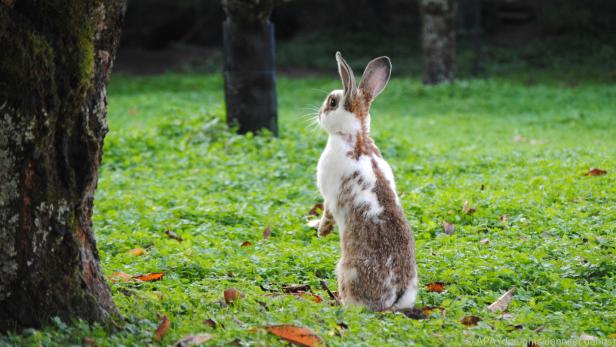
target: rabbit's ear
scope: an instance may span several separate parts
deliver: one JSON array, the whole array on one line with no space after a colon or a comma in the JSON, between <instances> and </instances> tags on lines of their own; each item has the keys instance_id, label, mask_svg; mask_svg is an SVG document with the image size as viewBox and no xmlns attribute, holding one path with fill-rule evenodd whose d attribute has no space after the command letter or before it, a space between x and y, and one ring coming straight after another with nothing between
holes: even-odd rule
<instances>
[{"instance_id":1,"label":"rabbit's ear","mask_svg":"<svg viewBox=\"0 0 616 347\"><path fill-rule=\"evenodd\" d=\"M352 70L345 60L343 58L339 50L335 55L338 65L338 69L344 88L344 97L347 98L356 88L356 84L354 75Z\"/></svg>"},{"instance_id":2,"label":"rabbit's ear","mask_svg":"<svg viewBox=\"0 0 616 347\"><path fill-rule=\"evenodd\" d=\"M386 56L376 58L369 62L363 74L362 80L359 85L359 89L372 100L378 96L388 83L390 77L392 65L390 59Z\"/></svg>"}]
</instances>

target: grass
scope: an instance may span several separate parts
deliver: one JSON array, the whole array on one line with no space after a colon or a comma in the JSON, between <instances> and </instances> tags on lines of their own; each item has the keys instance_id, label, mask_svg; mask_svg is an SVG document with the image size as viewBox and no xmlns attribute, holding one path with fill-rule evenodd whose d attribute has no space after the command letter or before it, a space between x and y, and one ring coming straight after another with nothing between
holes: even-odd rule
<instances>
[{"instance_id":1,"label":"grass","mask_svg":"<svg viewBox=\"0 0 616 347\"><path fill-rule=\"evenodd\" d=\"M554 74L529 83L516 79L462 80L451 86L424 87L415 79L395 77L373 107L373 135L394 170L401 201L415 233L421 288L416 307L438 306L446 310L417 321L400 314L368 312L356 307L348 309L286 295L272 296L260 288L280 289L284 284L308 284L316 294L328 299L318 283L323 279L335 290L334 268L340 253L337 232L321 240L305 224L308 210L320 199L315 182L315 167L327 136L311 127L304 116L340 83L328 78L279 79L278 83L281 136L237 136L224 127L222 81L218 75L168 75L156 77L114 76L109 92L109 128L95 202L94 222L103 269L107 276L120 271L133 275L164 270L163 281L142 283L111 283L115 301L126 320L112 333L95 324L57 322L49 328L0 337L0 345L62 346L81 343L86 336L103 346L150 344L161 313L172 320L170 331L158 345L170 345L186 334L204 332L215 335L208 345L274 346L286 344L257 328L269 324L289 323L310 327L331 346L485 345L538 343L543 345L588 334L600 338L603 344L613 344L616 331L616 248L616 86L582 79L571 85ZM486 311L487 306L513 285L518 288L506 318ZM236 287L247 296L230 306L221 304L224 289ZM443 293L427 292L424 285L437 281L446 283ZM476 326L466 327L459 320L472 314L482 319ZM594 166L608 171L607 175L594 177L582 175ZM478 210L471 216L461 211L465 200ZM455 224L454 235L443 233L443 221ZM181 243L164 235L170 229L185 239ZM265 241L260 236L265 226L271 226L272 236ZM145 248L144 256L130 255L130 249ZM213 329L202 322L213 318L219 325ZM254 245L240 247L247 240Z\"/></svg>"}]
</instances>

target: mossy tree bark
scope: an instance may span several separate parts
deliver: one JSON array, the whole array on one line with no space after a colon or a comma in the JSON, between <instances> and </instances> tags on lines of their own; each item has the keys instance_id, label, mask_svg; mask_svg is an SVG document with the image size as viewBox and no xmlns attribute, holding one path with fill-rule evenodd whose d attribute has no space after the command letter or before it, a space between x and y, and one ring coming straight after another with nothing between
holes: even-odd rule
<instances>
[{"instance_id":1,"label":"mossy tree bark","mask_svg":"<svg viewBox=\"0 0 616 347\"><path fill-rule=\"evenodd\" d=\"M101 270L91 223L93 200L102 153L103 139L107 131L106 116L106 86L118 44L126 0L0 0L0 126L0 331L42 326L54 315L63 319L80 318L90 321L101 321L118 314Z\"/></svg>"},{"instance_id":2,"label":"mossy tree bark","mask_svg":"<svg viewBox=\"0 0 616 347\"><path fill-rule=\"evenodd\" d=\"M422 39L423 61L423 83L429 85L438 84L444 82L453 82L455 78L456 56L456 40L455 21L457 9L457 0L419 0L422 20Z\"/></svg>"},{"instance_id":3,"label":"mossy tree bark","mask_svg":"<svg viewBox=\"0 0 616 347\"><path fill-rule=\"evenodd\" d=\"M227 17L223 25L225 95L227 114L227 122L233 126L238 126L239 133L254 132L266 129L277 135L278 131L277 122L277 102L275 80L275 50L274 27L269 20L274 4L274 0L221 0Z\"/></svg>"}]
</instances>

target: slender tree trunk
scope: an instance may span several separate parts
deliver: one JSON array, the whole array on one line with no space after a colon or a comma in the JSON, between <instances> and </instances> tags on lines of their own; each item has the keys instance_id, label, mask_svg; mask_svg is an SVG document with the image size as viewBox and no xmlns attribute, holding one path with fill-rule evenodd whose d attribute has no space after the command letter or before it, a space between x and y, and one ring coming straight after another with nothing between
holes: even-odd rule
<instances>
[{"instance_id":1,"label":"slender tree trunk","mask_svg":"<svg viewBox=\"0 0 616 347\"><path fill-rule=\"evenodd\" d=\"M223 25L225 96L227 112L227 121L231 126L239 125L239 133L257 132L265 128L277 135L277 106L274 62L275 54L274 26L269 20L273 6L273 0L223 0L222 2L227 18Z\"/></svg>"},{"instance_id":2,"label":"slender tree trunk","mask_svg":"<svg viewBox=\"0 0 616 347\"><path fill-rule=\"evenodd\" d=\"M420 0L422 23L423 74L423 83L428 85L437 84L444 82L453 82L455 78L456 52L455 27L455 21L457 6L456 0Z\"/></svg>"},{"instance_id":3,"label":"slender tree trunk","mask_svg":"<svg viewBox=\"0 0 616 347\"><path fill-rule=\"evenodd\" d=\"M56 315L62 319L81 318L90 321L101 321L118 314L101 270L91 223L93 196L97 183L97 173L102 154L103 139L107 131L106 114L106 86L118 44L126 0L0 0L0 126L0 331L40 326Z\"/></svg>"}]
</instances>

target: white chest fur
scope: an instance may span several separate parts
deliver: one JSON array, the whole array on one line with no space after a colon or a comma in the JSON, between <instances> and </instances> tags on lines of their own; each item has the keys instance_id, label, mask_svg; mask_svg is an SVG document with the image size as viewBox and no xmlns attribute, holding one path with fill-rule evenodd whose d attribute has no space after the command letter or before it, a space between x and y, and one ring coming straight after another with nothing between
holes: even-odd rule
<instances>
[{"instance_id":1,"label":"white chest fur","mask_svg":"<svg viewBox=\"0 0 616 347\"><path fill-rule=\"evenodd\" d=\"M353 137L341 135L330 135L326 146L319 160L317 168L317 181L319 189L325 200L326 208L334 217L339 227L342 237L344 232L346 214L351 206L339 206L338 199L344 178L358 172L365 184L363 187L359 185L352 187L354 200L352 205L358 205L364 203L369 206L367 217L378 215L382 210L376 195L373 191L376 180L373 165L373 159L389 184L395 195L395 185L391 168L384 160L376 155L363 155L356 159L348 155L354 148Z\"/></svg>"}]
</instances>

